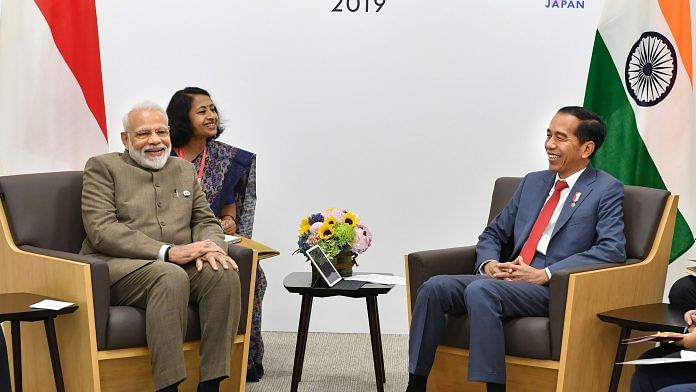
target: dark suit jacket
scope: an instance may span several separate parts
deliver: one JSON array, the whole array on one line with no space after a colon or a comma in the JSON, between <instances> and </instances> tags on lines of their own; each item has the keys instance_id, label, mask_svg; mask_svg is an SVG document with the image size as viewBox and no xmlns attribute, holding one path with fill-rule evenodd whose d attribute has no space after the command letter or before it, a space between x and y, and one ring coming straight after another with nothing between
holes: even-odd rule
<instances>
[{"instance_id":1,"label":"dark suit jacket","mask_svg":"<svg viewBox=\"0 0 696 392\"><path fill-rule=\"evenodd\" d=\"M620 182L605 172L588 166L575 183L564 204L548 245L544 267L548 267L552 274L557 269L580 265L588 265L608 262L617 263L625 261L625 241L623 217L623 201L624 187ZM512 248L511 260L518 256L544 203L554 183L556 173L547 170L528 174L522 181L510 201L499 215L495 217L480 236L476 247L477 261L476 270L487 260L500 260L501 250L508 247ZM571 206L573 196L579 191L580 195L574 206Z\"/></svg>"},{"instance_id":2,"label":"dark suit jacket","mask_svg":"<svg viewBox=\"0 0 696 392\"><path fill-rule=\"evenodd\" d=\"M82 217L87 236L80 252L108 261L111 284L135 270L156 260L160 248L165 244L181 245L203 240L210 239L227 252L227 247L221 227L211 210L197 178L193 164L171 156L161 170L151 170L140 167L126 152L106 154L90 158L86 164L83 176Z\"/></svg>"}]
</instances>

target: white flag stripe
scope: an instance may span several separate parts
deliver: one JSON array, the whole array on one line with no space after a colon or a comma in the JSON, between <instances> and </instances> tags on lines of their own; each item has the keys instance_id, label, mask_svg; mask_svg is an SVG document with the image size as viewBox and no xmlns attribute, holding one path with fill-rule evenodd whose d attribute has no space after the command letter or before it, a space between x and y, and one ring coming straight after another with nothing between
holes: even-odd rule
<instances>
[{"instance_id":1,"label":"white flag stripe","mask_svg":"<svg viewBox=\"0 0 696 392\"><path fill-rule=\"evenodd\" d=\"M57 48L45 19L33 1L3 1L0 16L0 116L3 120L0 129L0 175L67 170L82 170L87 157L108 151L108 147L98 124L88 107L79 85Z\"/></svg>"},{"instance_id":2,"label":"white flag stripe","mask_svg":"<svg viewBox=\"0 0 696 392\"><path fill-rule=\"evenodd\" d=\"M638 129L645 144L667 188L673 193L680 195L679 208L691 227L696 221L696 178L691 174L696 172L696 161L694 155L696 151L696 141L693 130L693 90L690 80L681 60L674 38L656 0L616 0L606 2L599 30L622 79L625 92L634 112ZM648 107L639 106L629 94L624 80L626 61L629 52L642 33L652 30L663 35L674 44L678 56L677 78L669 95L657 105Z\"/></svg>"}]
</instances>

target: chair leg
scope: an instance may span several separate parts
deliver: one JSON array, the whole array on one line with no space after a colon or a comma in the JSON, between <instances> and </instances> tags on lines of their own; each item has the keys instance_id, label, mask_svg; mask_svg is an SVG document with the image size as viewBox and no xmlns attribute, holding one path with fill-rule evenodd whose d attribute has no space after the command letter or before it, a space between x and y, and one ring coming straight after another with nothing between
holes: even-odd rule
<instances>
[{"instance_id":1,"label":"chair leg","mask_svg":"<svg viewBox=\"0 0 696 392\"><path fill-rule=\"evenodd\" d=\"M368 318L369 324L372 350L376 382L378 391L381 392L384 390L384 385L385 381L384 377L383 362L381 346L381 339L379 335L380 331L379 331L376 296L366 296Z\"/></svg>"},{"instance_id":2,"label":"chair leg","mask_svg":"<svg viewBox=\"0 0 696 392\"><path fill-rule=\"evenodd\" d=\"M308 332L310 321L313 298L311 295L303 295L298 330L296 346L294 359L293 372L291 384L291 392L296 392L301 379Z\"/></svg>"},{"instance_id":3,"label":"chair leg","mask_svg":"<svg viewBox=\"0 0 696 392\"><path fill-rule=\"evenodd\" d=\"M20 392L23 390L22 381L22 372L21 349L20 322L18 321L11 321L12 349L13 356L14 384L14 392Z\"/></svg>"},{"instance_id":4,"label":"chair leg","mask_svg":"<svg viewBox=\"0 0 696 392\"><path fill-rule=\"evenodd\" d=\"M64 386L61 367L57 340L54 322L53 318L44 319L44 324L47 338L53 372L57 392L64 392Z\"/></svg>"},{"instance_id":5,"label":"chair leg","mask_svg":"<svg viewBox=\"0 0 696 392\"><path fill-rule=\"evenodd\" d=\"M623 365L619 364L619 363L624 361L627 349L627 344L622 344L623 340L629 337L631 332L631 328L626 327L622 327L619 340L613 369L609 388L609 392L617 392Z\"/></svg>"}]
</instances>

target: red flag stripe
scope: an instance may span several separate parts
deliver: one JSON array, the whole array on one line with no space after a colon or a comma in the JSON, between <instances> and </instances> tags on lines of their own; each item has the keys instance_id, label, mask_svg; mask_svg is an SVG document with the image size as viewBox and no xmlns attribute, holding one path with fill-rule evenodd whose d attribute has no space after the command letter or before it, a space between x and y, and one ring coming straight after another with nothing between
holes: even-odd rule
<instances>
[{"instance_id":1,"label":"red flag stripe","mask_svg":"<svg viewBox=\"0 0 696 392\"><path fill-rule=\"evenodd\" d=\"M100 55L95 0L73 0L69 1L51 0L34 0L47 22L57 47L79 84L88 106L100 127L105 138L108 141L100 58Z\"/></svg>"}]
</instances>

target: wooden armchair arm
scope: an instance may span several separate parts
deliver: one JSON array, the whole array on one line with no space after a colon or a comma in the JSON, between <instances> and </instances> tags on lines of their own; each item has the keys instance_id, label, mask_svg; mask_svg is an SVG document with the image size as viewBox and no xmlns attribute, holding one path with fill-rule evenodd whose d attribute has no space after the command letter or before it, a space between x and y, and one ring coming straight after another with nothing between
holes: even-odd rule
<instances>
[{"instance_id":1,"label":"wooden armchair arm","mask_svg":"<svg viewBox=\"0 0 696 392\"><path fill-rule=\"evenodd\" d=\"M234 245L228 246L228 255L234 259L239 268L239 272L241 292L241 301L240 316L238 332L242 334L250 329L251 321L251 317L253 310L253 301L255 286L258 255L256 251L245 247Z\"/></svg>"},{"instance_id":2,"label":"wooden armchair arm","mask_svg":"<svg viewBox=\"0 0 696 392\"><path fill-rule=\"evenodd\" d=\"M646 258L638 263L626 264L609 268L570 273L568 277L564 320L562 330L562 338L558 386L559 390L606 390L609 384L619 331L617 326L600 321L596 315L607 310L658 302L662 299L677 209L678 196L669 196L653 244ZM583 372L569 371L565 369L583 369Z\"/></svg>"},{"instance_id":3,"label":"wooden armchair arm","mask_svg":"<svg viewBox=\"0 0 696 392\"><path fill-rule=\"evenodd\" d=\"M549 315L551 342L552 359L559 360L560 356L563 331L570 276L581 272L594 271L630 264L633 260L629 262L620 264L610 263L571 267L557 270L552 276L549 285Z\"/></svg>"},{"instance_id":4,"label":"wooden armchair arm","mask_svg":"<svg viewBox=\"0 0 696 392\"><path fill-rule=\"evenodd\" d=\"M98 349L104 349L106 346L106 333L109 315L110 295L110 284L108 264L102 260L84 255L41 248L28 245L24 245L19 248L28 252L88 264L90 268L90 272L92 283L92 293L94 308L95 325Z\"/></svg>"},{"instance_id":5,"label":"wooden armchair arm","mask_svg":"<svg viewBox=\"0 0 696 392\"><path fill-rule=\"evenodd\" d=\"M71 359L62 361L63 372L66 390L99 390L99 376L97 366L97 345L91 271L90 265L80 262L32 252L18 248L13 242L4 212L0 211L0 292L27 292L65 300L75 303L80 307L76 312L56 318L56 326L61 357ZM26 390L41 390L44 386L44 381L52 378L52 372L43 325L36 323L30 323L22 326L22 351L28 354L23 356L32 363L32 377L24 380Z\"/></svg>"}]
</instances>

